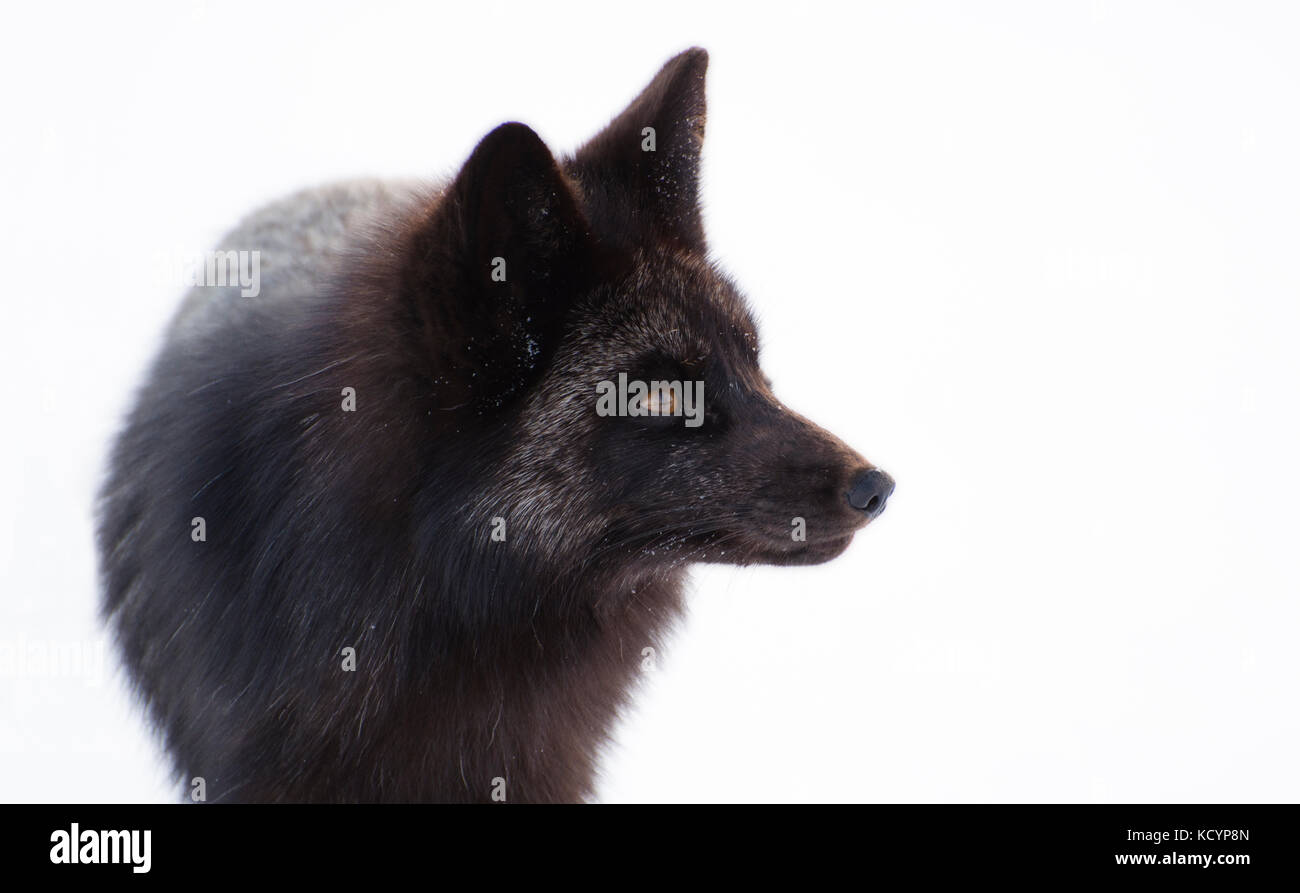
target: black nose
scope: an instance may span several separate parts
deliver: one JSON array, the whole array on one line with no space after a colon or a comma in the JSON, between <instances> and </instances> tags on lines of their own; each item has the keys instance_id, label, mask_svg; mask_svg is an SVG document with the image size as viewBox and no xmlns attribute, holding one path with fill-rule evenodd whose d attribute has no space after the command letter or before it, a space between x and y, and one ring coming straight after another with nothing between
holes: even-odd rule
<instances>
[{"instance_id":1,"label":"black nose","mask_svg":"<svg viewBox=\"0 0 1300 893\"><path fill-rule=\"evenodd\" d=\"M848 494L848 501L854 508L864 512L870 519L874 519L883 512L887 500L894 490L895 482L889 475L877 468L859 474L850 487Z\"/></svg>"}]
</instances>

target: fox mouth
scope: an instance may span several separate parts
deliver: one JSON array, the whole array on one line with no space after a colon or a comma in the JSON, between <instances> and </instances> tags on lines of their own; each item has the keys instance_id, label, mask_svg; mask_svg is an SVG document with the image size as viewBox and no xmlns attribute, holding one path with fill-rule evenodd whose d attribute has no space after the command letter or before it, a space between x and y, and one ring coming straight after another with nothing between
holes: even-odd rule
<instances>
[{"instance_id":1,"label":"fox mouth","mask_svg":"<svg viewBox=\"0 0 1300 893\"><path fill-rule=\"evenodd\" d=\"M857 531L851 530L829 537L785 545L779 550L774 558L770 559L770 563L788 565L807 565L823 563L841 555L851 544Z\"/></svg>"},{"instance_id":2,"label":"fox mouth","mask_svg":"<svg viewBox=\"0 0 1300 893\"><path fill-rule=\"evenodd\" d=\"M603 559L637 555L640 562L665 563L675 566L692 563L747 565L761 564L778 566L813 565L830 561L846 551L859 531L869 524L868 517L826 519L818 517L800 529L805 535L795 537L795 530L773 525L771 519L746 517L733 512L723 517L715 516L708 522L696 517L680 526L670 524L653 531L631 526L607 530L595 550Z\"/></svg>"},{"instance_id":3,"label":"fox mouth","mask_svg":"<svg viewBox=\"0 0 1300 893\"><path fill-rule=\"evenodd\" d=\"M744 564L762 564L782 566L814 565L832 560L847 550L857 532L857 527L841 532L804 541L771 538L754 534L723 536L695 550L693 560L706 563Z\"/></svg>"}]
</instances>

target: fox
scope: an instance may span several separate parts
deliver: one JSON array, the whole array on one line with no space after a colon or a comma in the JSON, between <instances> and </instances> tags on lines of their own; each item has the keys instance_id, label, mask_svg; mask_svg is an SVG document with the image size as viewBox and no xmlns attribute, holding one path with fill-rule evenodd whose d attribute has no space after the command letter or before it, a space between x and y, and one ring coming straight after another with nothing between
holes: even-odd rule
<instances>
[{"instance_id":1,"label":"fox","mask_svg":"<svg viewBox=\"0 0 1300 893\"><path fill-rule=\"evenodd\" d=\"M96 512L103 613L130 685L168 756L181 799L226 802L589 802L596 794L598 759L642 672L643 648L661 650L682 617L688 570L697 563L807 565L833 560L883 511L895 481L833 435L780 403L760 366L757 327L740 288L711 257L702 224L700 181L708 53L695 47L671 58L628 106L575 152L556 156L528 125L506 122L484 136L455 175L442 181L356 180L305 190L252 212L219 242L219 251L256 253L260 283L197 284L183 298L111 447Z\"/></svg>"}]
</instances>

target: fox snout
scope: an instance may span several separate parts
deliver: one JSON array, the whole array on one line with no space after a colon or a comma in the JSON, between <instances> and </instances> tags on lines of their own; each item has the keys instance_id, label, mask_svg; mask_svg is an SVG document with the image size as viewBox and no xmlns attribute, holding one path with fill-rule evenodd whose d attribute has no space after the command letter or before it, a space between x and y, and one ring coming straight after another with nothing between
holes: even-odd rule
<instances>
[{"instance_id":1,"label":"fox snout","mask_svg":"<svg viewBox=\"0 0 1300 893\"><path fill-rule=\"evenodd\" d=\"M874 519L882 513L895 488L895 482L890 475L870 463L836 436L773 399L771 406L773 413L759 424L766 428L765 435L783 443L783 462L777 464L794 473L794 486L802 484L830 497L842 508L847 503L852 526L857 527ZM820 483L827 480L832 482L830 495ZM804 473L804 481L799 480L800 472Z\"/></svg>"},{"instance_id":2,"label":"fox snout","mask_svg":"<svg viewBox=\"0 0 1300 893\"><path fill-rule=\"evenodd\" d=\"M895 488L895 481L888 473L870 463L831 433L799 416L788 413L797 433L784 441L781 457L773 466L773 476L782 480L773 487L790 495L795 504L803 505L820 519L823 534L835 536L847 530L854 531L881 516Z\"/></svg>"},{"instance_id":3,"label":"fox snout","mask_svg":"<svg viewBox=\"0 0 1300 893\"><path fill-rule=\"evenodd\" d=\"M872 464L834 435L784 406L770 394L746 405L745 422L734 433L729 459L733 492L743 493L750 547L745 556L750 560L780 564L810 564L829 560L847 549L856 532L881 515L896 486L892 476Z\"/></svg>"},{"instance_id":4,"label":"fox snout","mask_svg":"<svg viewBox=\"0 0 1300 893\"><path fill-rule=\"evenodd\" d=\"M849 503L854 509L861 511L868 521L873 520L883 512L887 501L895 487L895 482L888 474L876 467L856 474L846 495Z\"/></svg>"}]
</instances>

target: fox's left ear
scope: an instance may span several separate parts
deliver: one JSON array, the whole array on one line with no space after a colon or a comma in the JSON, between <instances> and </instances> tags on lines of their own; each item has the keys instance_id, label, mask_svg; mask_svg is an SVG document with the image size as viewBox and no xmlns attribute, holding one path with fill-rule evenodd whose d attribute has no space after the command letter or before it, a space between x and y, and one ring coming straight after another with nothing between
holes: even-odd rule
<instances>
[{"instance_id":1,"label":"fox's left ear","mask_svg":"<svg viewBox=\"0 0 1300 893\"><path fill-rule=\"evenodd\" d=\"M648 236L696 250L704 249L704 235L698 201L699 166L706 118L705 79L708 60L707 51L695 47L670 59L640 95L610 124L578 151L566 168L581 186L590 215L599 222L607 237L627 245L636 245Z\"/></svg>"}]
</instances>

